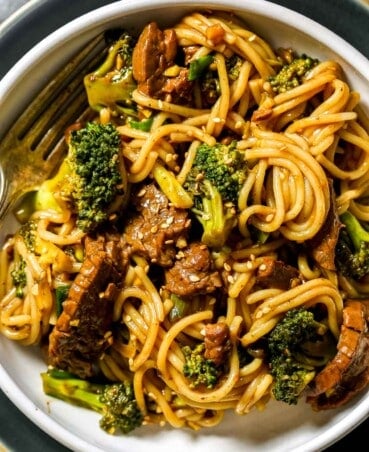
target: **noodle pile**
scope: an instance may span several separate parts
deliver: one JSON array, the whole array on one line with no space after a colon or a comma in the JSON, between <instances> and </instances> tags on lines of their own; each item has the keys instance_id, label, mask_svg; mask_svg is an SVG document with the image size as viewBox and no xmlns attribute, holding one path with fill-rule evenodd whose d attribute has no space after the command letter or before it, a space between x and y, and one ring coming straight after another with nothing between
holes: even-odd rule
<instances>
[{"instance_id":1,"label":"noodle pile","mask_svg":"<svg viewBox=\"0 0 369 452\"><path fill-rule=\"evenodd\" d=\"M314 66L301 85L279 94L274 93L267 78L277 73L280 63L277 52L260 37L226 15L194 13L186 16L174 27L179 46L196 46L195 59L213 52L220 94L212 108L203 108L199 94L195 106L185 106L150 97L135 89L132 100L144 110L154 111L151 131L137 130L124 123L117 127L123 143L123 152L130 184L138 184L149 179L155 164L159 163L175 174L182 185L191 169L199 142L211 145L228 136L237 140L237 148L244 153L249 169L238 199L236 228L240 238L236 243L213 253L216 268L226 275L226 306L220 314L214 307L216 303L212 294L197 297L190 312L173 322L170 316L173 303L167 291L157 287L149 275L151 263L142 256L134 255L130 260L123 286L114 304L114 321L118 329L124 327L125 334L117 334L99 362L101 372L111 381L132 380L138 405L146 417L145 422L197 429L218 425L227 409L243 416L255 407L262 410L270 399L273 378L263 357L256 354L247 364L240 364L238 346L249 347L268 334L291 308L321 305L326 309L328 326L335 339L339 338L344 298L369 294L369 284L352 282L333 269L321 268L309 258L303 244L314 238L324 224L333 201L339 214L349 210L362 220L369 221L369 206L364 202L369 193L369 150L368 121L359 107L360 95L349 87L337 62L323 61ZM83 264L72 257L68 250L81 248L84 233L77 229L74 215L66 209L61 212L37 211L33 214L43 251L37 254L28 251L21 235L15 235L7 240L1 253L0 329L3 335L24 345L39 344L44 341L56 319L54 290L58 283L71 283ZM226 372L214 389L195 388L183 374L184 356L181 347L203 341L205 325L221 321L228 325L230 333L230 348ZM304 282L285 290L278 288L259 288L256 283L257 272L265 265L265 259L279 259L296 251L296 264ZM27 281L23 297L18 296L11 277L12 269L21 256L25 261ZM234 54L242 58L239 76L233 81L227 76L226 59ZM250 229L255 227L269 238L264 242L256 243ZM222 28L222 40L212 40L209 31ZM103 110L98 119L104 123L111 121L109 111Z\"/></svg>"}]
</instances>

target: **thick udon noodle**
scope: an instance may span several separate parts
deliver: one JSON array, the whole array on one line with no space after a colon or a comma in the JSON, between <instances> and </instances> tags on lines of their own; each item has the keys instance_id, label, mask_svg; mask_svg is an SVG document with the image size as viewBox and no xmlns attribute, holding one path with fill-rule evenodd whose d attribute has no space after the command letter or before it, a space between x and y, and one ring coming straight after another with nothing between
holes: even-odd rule
<instances>
[{"instance_id":1,"label":"thick udon noodle","mask_svg":"<svg viewBox=\"0 0 369 452\"><path fill-rule=\"evenodd\" d=\"M180 46L198 45L194 58L215 52L214 64L218 73L221 93L211 110L202 108L199 95L197 107L191 108L147 97L137 90L133 93L133 101L156 112L151 130L147 133L122 124L117 128L124 137L124 153L130 182L134 184L148 179L156 161L174 172L182 184L191 167L199 142L214 144L221 133L228 129L238 139L238 148L244 152L250 169L238 199L238 228L243 238L227 257L220 251L215 261L218 268L225 267L229 274L226 312L222 318L215 317L214 300L210 294L199 297L194 311L174 323L167 317L173 305L167 293L158 289L147 275L151 264L140 256L133 256L122 289L115 303L114 322L124 322L129 331L128 344L116 338L99 362L103 374L112 381L132 379L138 404L143 413L148 414L148 402L155 405L155 415L150 408L149 422L168 423L174 427L190 426L195 429L217 425L228 408L242 415L254 408L263 409L269 399L273 379L263 358L257 358L240 368L237 345L249 346L272 330L284 312L299 306L326 305L330 331L338 338L342 319L343 299L369 292L366 283L353 283L334 271L324 270L313 264L303 252L296 259L305 282L286 291L278 289L255 290L255 275L265 256L277 257L279 252L289 241L302 243L314 237L323 225L331 203L329 180L334 180L336 202L339 214L349 209L360 219L369 221L369 208L363 200L368 195L369 179L369 151L368 122L359 108L359 94L351 90L336 61L323 61L313 68L302 85L281 94L274 95L265 80L277 70L277 55L268 43L254 33L220 15L206 16L196 12L185 17L175 28ZM1 254L1 282L0 327L3 335L24 345L38 344L55 322L54 288L57 280L72 281L81 265L70 260L65 250L69 245L80 244L84 234L77 229L73 215L67 210L62 212L38 211L32 216L37 220L38 234L46 247L40 256L28 252L21 237L17 236L8 239ZM228 372L214 389L201 391L193 388L183 373L184 358L181 346L203 338L205 323L224 320L230 328L231 349ZM24 298L18 298L10 275L14 264L13 255L26 261L27 285ZM228 79L225 61L234 52L243 59L239 77L233 83ZM221 43L215 46L207 37L207 28L219 23L226 32ZM254 245L249 232L250 224L269 234L270 239L264 244ZM257 107L262 121L251 121L247 112ZM181 160L177 155L177 143L186 144L187 150ZM103 110L99 118L103 123L110 120L109 111ZM344 153L346 164L339 164Z\"/></svg>"}]
</instances>

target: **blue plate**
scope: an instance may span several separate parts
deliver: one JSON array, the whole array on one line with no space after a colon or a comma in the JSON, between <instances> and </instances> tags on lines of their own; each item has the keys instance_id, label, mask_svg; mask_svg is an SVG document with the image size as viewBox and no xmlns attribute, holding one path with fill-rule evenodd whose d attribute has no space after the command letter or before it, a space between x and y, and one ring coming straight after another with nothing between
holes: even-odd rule
<instances>
[{"instance_id":1,"label":"blue plate","mask_svg":"<svg viewBox=\"0 0 369 452\"><path fill-rule=\"evenodd\" d=\"M83 14L99 7L114 2L103 0L80 0L76 1L54 0L32 0L27 8L22 9L16 14L2 27L0 35L0 78L11 68L13 64L38 42L56 29L73 19ZM303 0L270 0L275 3L288 7L305 15L327 27L342 37L369 58L369 6L367 0L322 0L314 2ZM68 449L59 444L43 432L17 409L8 399L5 394L0 391L0 450L3 445L7 450L17 452L68 452ZM326 450L330 452L349 450L354 444L358 444L361 438L365 437L369 427L369 420L367 420L344 438Z\"/></svg>"}]
</instances>

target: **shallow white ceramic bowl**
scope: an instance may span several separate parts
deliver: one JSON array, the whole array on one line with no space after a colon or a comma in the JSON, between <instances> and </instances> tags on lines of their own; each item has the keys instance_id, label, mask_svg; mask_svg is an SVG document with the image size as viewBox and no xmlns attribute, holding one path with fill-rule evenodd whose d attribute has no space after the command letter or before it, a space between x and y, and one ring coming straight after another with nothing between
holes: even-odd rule
<instances>
[{"instance_id":1,"label":"shallow white ceramic bowl","mask_svg":"<svg viewBox=\"0 0 369 452\"><path fill-rule=\"evenodd\" d=\"M211 430L197 432L146 427L127 437L115 437L107 435L98 428L98 415L94 413L51 399L43 394L39 374L45 367L37 348L24 348L0 338L0 386L17 407L42 429L64 445L74 450L87 452L100 451L170 452L228 450L238 452L253 451L299 451L304 452L321 450L327 447L352 430L369 415L369 392L364 392L343 409L313 414L309 406L302 403L294 408L271 402L263 413L255 412L243 417L229 414L220 426ZM244 18L249 27L276 47L290 47L321 59L331 58L340 62L351 85L362 94L363 107L369 112L369 62L362 55L341 39L323 27L300 15L277 5L258 0L239 1L229 0L200 1L124 0L99 9L77 19L57 31L41 42L19 61L0 83L0 136L47 78L91 38L103 30L121 25L133 32L140 31L148 21L155 20L162 25L173 25L184 13L201 8L208 8L230 10ZM0 240L6 232L0 231Z\"/></svg>"}]
</instances>

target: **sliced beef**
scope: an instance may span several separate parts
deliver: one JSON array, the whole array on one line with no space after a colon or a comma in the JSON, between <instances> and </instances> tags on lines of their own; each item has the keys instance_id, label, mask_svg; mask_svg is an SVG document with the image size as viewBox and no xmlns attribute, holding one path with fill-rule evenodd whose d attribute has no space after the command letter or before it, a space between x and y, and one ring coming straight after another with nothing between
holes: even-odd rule
<instances>
[{"instance_id":1,"label":"sliced beef","mask_svg":"<svg viewBox=\"0 0 369 452\"><path fill-rule=\"evenodd\" d=\"M138 83L138 90L151 97L177 103L189 103L192 97L193 83L188 80L188 69L178 67L179 72L170 76L165 74L166 69L175 65L175 60L177 53L177 40L175 30L173 29L160 30L158 26L155 22L151 22L145 27L140 36L134 49L132 58L133 74Z\"/></svg>"},{"instance_id":2,"label":"sliced beef","mask_svg":"<svg viewBox=\"0 0 369 452\"><path fill-rule=\"evenodd\" d=\"M172 266L176 253L176 242L181 238L185 238L191 223L186 210L176 208L170 205L169 200L153 183L142 186L137 193L133 196L135 211L131 217L127 221L123 238L125 242L130 248L132 253L136 253L145 257L151 262L164 267Z\"/></svg>"},{"instance_id":3,"label":"sliced beef","mask_svg":"<svg viewBox=\"0 0 369 452\"><path fill-rule=\"evenodd\" d=\"M319 232L310 240L306 242L306 244L311 256L319 266L324 269L333 271L336 269L335 264L335 250L339 235L340 230L342 227L342 223L340 222L337 210L332 182L330 180L330 207L325 221Z\"/></svg>"},{"instance_id":4,"label":"sliced beef","mask_svg":"<svg viewBox=\"0 0 369 452\"><path fill-rule=\"evenodd\" d=\"M276 260L271 257L265 257L262 264L259 266L256 277L256 281L257 285L263 288L276 288L284 290L287 290L292 287L301 283L300 274L298 269L279 260Z\"/></svg>"},{"instance_id":5,"label":"sliced beef","mask_svg":"<svg viewBox=\"0 0 369 452\"><path fill-rule=\"evenodd\" d=\"M219 322L214 324L207 324L205 327L205 336L204 340L205 346L205 351L204 355L206 359L210 359L218 366L224 363L229 353L230 349L230 333L228 325L224 322Z\"/></svg>"},{"instance_id":6,"label":"sliced beef","mask_svg":"<svg viewBox=\"0 0 369 452\"><path fill-rule=\"evenodd\" d=\"M48 354L49 364L60 369L66 370L82 378L91 377L94 373L93 364L102 354L109 345L110 330L112 321L113 304L123 277L124 267L121 252L119 237L115 236L100 236L96 239L88 236L85 240L85 260L69 291L67 299L63 304L63 310L50 334Z\"/></svg>"},{"instance_id":7,"label":"sliced beef","mask_svg":"<svg viewBox=\"0 0 369 452\"><path fill-rule=\"evenodd\" d=\"M206 294L214 292L216 289L222 286L222 282L220 274L213 267L213 262L208 247L200 242L192 242L189 246L182 250L177 255L177 259L172 267L165 271L165 288L176 295L183 296L187 296L199 294Z\"/></svg>"},{"instance_id":8,"label":"sliced beef","mask_svg":"<svg viewBox=\"0 0 369 452\"><path fill-rule=\"evenodd\" d=\"M313 382L313 386L307 397L307 402L311 404L314 410L324 410L338 407L346 403L350 400L360 391L368 385L369 381L369 347L368 312L365 304L354 300L348 300L345 304L343 315L343 322L337 347L337 354L315 378Z\"/></svg>"}]
</instances>

